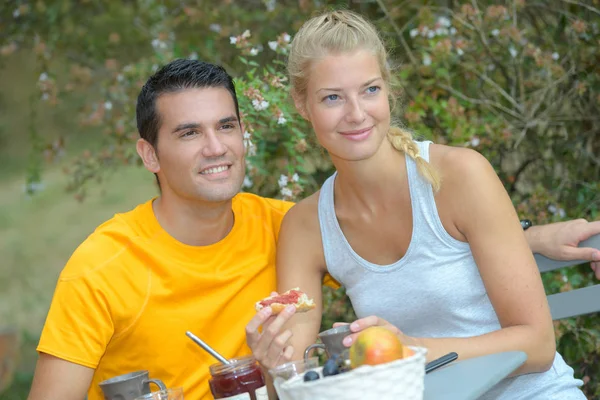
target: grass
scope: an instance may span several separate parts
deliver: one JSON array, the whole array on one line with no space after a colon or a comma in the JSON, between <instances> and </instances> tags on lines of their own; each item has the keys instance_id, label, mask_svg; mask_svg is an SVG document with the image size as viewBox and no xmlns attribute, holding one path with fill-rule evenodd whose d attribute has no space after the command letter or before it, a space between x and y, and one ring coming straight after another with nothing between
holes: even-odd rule
<instances>
[{"instance_id":1,"label":"grass","mask_svg":"<svg viewBox=\"0 0 600 400\"><path fill-rule=\"evenodd\" d=\"M103 139L96 130L81 129L68 111L73 105L63 104L53 108L40 104L37 117L37 126L42 137L48 141L63 134L68 145L66 157L62 162L45 167L42 177L44 189L33 196L27 196L23 191L30 147L28 140L29 102L39 73L35 71L28 54L18 54L0 69L0 76L10 78L0 80L0 305L0 328L7 326L16 328L21 333L20 356L12 386L0 394L0 400L20 400L26 398L37 356L35 350L59 273L75 248L102 222L112 217L115 213L126 211L156 194L154 176L141 167L122 167L106 175L106 179L92 188L84 202L80 203L64 190L68 179L61 169L71 156L85 149L97 149Z\"/></svg>"}]
</instances>

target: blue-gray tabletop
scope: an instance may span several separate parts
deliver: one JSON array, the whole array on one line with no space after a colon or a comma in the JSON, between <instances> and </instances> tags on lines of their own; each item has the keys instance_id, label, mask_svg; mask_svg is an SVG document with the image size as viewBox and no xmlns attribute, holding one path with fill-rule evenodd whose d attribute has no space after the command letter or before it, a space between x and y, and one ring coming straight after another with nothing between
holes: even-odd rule
<instances>
[{"instance_id":1,"label":"blue-gray tabletop","mask_svg":"<svg viewBox=\"0 0 600 400\"><path fill-rule=\"evenodd\" d=\"M518 368L526 361L527 357L525 353L520 351L513 351L493 354L460 361L456 361L430 373L425 376L425 383L424 400L473 400L478 398Z\"/></svg>"}]
</instances>

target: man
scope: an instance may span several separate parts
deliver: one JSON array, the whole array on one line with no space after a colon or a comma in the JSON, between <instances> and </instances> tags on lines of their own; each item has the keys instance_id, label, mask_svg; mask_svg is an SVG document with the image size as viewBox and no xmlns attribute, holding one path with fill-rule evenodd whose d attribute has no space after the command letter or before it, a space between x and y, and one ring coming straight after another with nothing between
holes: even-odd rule
<instances>
[{"instance_id":1,"label":"man","mask_svg":"<svg viewBox=\"0 0 600 400\"><path fill-rule=\"evenodd\" d=\"M250 351L245 342L245 326L255 315L254 302L275 290L275 248L282 217L292 204L239 192L244 178L243 124L240 120L236 94L231 77L219 66L192 60L176 60L165 66L149 79L139 95L136 113L140 137L136 148L146 168L158 177L161 195L129 212L117 215L97 228L77 249L61 273L38 348L40 354L29 400L82 400L87 394L89 400L103 399L98 383L113 376L144 369L170 387L183 387L186 399L210 399L208 366L217 361L184 336L187 330L194 332L227 358L248 355ZM260 343L281 353L282 360L289 355L277 347L285 345L285 338L259 334L256 317L247 328L250 335L259 335ZM274 332L293 314L292 310L271 323ZM559 231L582 232L568 228Z\"/></svg>"},{"instance_id":2,"label":"man","mask_svg":"<svg viewBox=\"0 0 600 400\"><path fill-rule=\"evenodd\" d=\"M129 372L145 369L169 387L184 387L186 399L210 399L208 366L217 361L186 337L185 331L192 331L228 358L249 354L244 335L244 327L254 314L254 303L275 288L275 246L282 217L292 204L239 192L245 175L243 132L233 80L221 67L193 60L177 60L167 65L150 78L139 95L136 112L140 137L136 148L146 168L157 176L161 191L160 196L104 223L78 247L61 274L38 348L40 355L30 395L31 400L82 400L88 392L88 400L102 400L99 382Z\"/></svg>"}]
</instances>

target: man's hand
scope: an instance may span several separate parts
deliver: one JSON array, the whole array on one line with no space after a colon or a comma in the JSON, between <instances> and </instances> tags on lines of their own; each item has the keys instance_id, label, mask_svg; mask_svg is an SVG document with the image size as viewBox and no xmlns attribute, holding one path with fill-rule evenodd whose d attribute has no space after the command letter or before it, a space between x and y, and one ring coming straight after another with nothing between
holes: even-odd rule
<instances>
[{"instance_id":1,"label":"man's hand","mask_svg":"<svg viewBox=\"0 0 600 400\"><path fill-rule=\"evenodd\" d=\"M265 307L255 315L246 327L246 340L248 345L252 351L254 356L264 368L268 370L291 360L294 352L293 348L289 343L292 333L289 329L281 332L282 328L295 313L295 306L291 305L276 316L272 316L272 311L270 307ZM262 332L258 331L262 325Z\"/></svg>"},{"instance_id":2,"label":"man's hand","mask_svg":"<svg viewBox=\"0 0 600 400\"><path fill-rule=\"evenodd\" d=\"M36 367L36 368L31 390L29 394L28 400L82 400L84 399L92 381L94 370L41 352Z\"/></svg>"},{"instance_id":3,"label":"man's hand","mask_svg":"<svg viewBox=\"0 0 600 400\"><path fill-rule=\"evenodd\" d=\"M389 330L399 337L403 344L414 345L415 339L403 334L400 329L383 319L376 316L370 316L356 320L350 324L350 330L352 333L344 338L343 343L346 347L350 347L357 337L360 332L372 326L380 326ZM344 325L346 323L334 323L333 327Z\"/></svg>"},{"instance_id":4,"label":"man's hand","mask_svg":"<svg viewBox=\"0 0 600 400\"><path fill-rule=\"evenodd\" d=\"M584 219L577 219L568 221L548 224L546 225L534 226L525 231L525 234L533 252L541 254L549 258L557 260L586 260L591 261L591 266L595 273L597 278L600 279L600 251L592 248L581 248L577 247L581 241L585 240L596 234L600 234L600 221L588 222Z\"/></svg>"}]
</instances>

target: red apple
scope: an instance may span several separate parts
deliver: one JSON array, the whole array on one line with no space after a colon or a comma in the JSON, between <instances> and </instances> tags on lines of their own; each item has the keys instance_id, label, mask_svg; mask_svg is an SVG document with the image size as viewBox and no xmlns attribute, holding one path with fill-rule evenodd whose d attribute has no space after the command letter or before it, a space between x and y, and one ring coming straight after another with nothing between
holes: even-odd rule
<instances>
[{"instance_id":1,"label":"red apple","mask_svg":"<svg viewBox=\"0 0 600 400\"><path fill-rule=\"evenodd\" d=\"M411 349L403 345L400 339L392 332L382 327L370 327L360 332L355 341L350 348L349 353L352 369L361 365L376 365L386 363L413 355L414 353Z\"/></svg>"}]
</instances>

